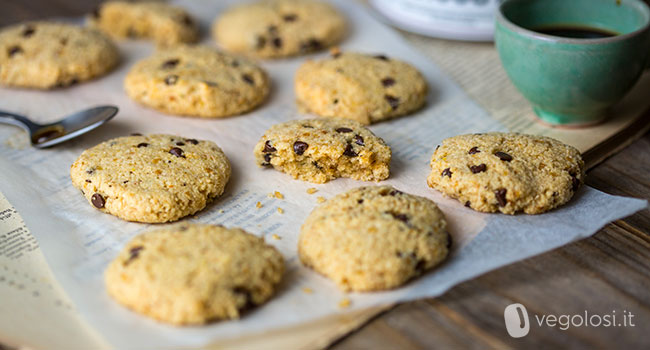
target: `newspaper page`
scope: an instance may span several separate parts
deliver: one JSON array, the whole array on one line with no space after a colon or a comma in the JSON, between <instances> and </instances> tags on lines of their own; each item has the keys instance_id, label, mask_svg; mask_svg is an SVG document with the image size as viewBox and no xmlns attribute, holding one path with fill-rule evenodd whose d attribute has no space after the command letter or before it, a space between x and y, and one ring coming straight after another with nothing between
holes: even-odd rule
<instances>
[{"instance_id":1,"label":"newspaper page","mask_svg":"<svg viewBox=\"0 0 650 350\"><path fill-rule=\"evenodd\" d=\"M570 203L547 214L508 216L475 212L427 187L428 163L433 150L444 138L463 133L508 130L503 124L492 118L434 64L405 43L397 33L380 23L355 2L332 1L347 17L351 27L349 36L341 46L342 50L379 53L410 62L422 72L430 85L427 107L412 115L371 126L371 130L384 139L394 151L390 179L381 183L392 185L403 191L427 197L435 201L445 214L454 242L452 254L444 265L399 289L374 293L342 293L328 280L301 265L295 253L301 223L318 203L317 197L329 198L350 188L370 184L342 178L320 186L295 180L285 174L269 169L257 168L251 151L259 138L272 124L308 116L300 114L295 106L292 85L293 73L305 58L261 62L272 78L274 91L264 106L246 115L217 120L202 120L165 115L140 106L127 98L122 89L123 79L131 64L152 52L151 44L143 42L122 42L123 63L116 71L105 77L67 89L48 92L0 89L2 107L28 116L40 122L52 121L68 113L94 105L113 104L121 107L118 116L108 124L75 140L49 150L37 150L27 147L25 134L12 127L0 127L0 186L0 190L15 208L37 240L53 273L85 321L115 348L170 348L204 346L219 340L240 337L301 324L331 316L375 306L439 295L459 283L501 266L547 251L592 234L608 222L627 216L646 206L646 201L611 196L590 188L582 188ZM199 139L209 139L220 145L232 163L233 173L225 194L204 210L187 220L242 228L265 239L279 249L286 258L287 271L279 291L269 302L236 321L217 322L203 327L175 327L159 323L131 312L108 297L103 286L102 271L130 238L154 226L127 222L97 211L70 185L69 166L82 151L102 141L135 132L148 133L171 133ZM186 8L201 21L206 33L213 18L234 1L181 0L173 2ZM350 307L342 310L338 305L343 298L350 298ZM284 199L267 196L272 191L282 192ZM310 187L318 188L316 195L305 192ZM311 295L302 291L305 286L314 291ZM307 58L319 58L328 54L322 53Z\"/></svg>"}]
</instances>

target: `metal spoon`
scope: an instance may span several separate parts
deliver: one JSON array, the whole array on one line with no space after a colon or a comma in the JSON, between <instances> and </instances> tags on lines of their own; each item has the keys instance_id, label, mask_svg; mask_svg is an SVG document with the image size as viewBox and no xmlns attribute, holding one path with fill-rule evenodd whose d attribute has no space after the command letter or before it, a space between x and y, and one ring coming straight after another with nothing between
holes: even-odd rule
<instances>
[{"instance_id":1,"label":"metal spoon","mask_svg":"<svg viewBox=\"0 0 650 350\"><path fill-rule=\"evenodd\" d=\"M108 121L118 112L118 108L114 106L99 106L77 112L59 121L52 123L43 125L35 123L23 116L9 112L0 110L0 123L10 124L21 127L29 134L31 143L35 148L46 148L68 140L94 129Z\"/></svg>"}]
</instances>

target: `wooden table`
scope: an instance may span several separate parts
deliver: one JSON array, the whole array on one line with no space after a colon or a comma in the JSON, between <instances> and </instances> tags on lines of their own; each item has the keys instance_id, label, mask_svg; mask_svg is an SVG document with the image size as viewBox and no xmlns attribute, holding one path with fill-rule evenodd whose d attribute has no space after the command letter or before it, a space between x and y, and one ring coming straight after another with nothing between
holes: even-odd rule
<instances>
[{"instance_id":1,"label":"wooden table","mask_svg":"<svg viewBox=\"0 0 650 350\"><path fill-rule=\"evenodd\" d=\"M646 209L634 215L606 226L592 237L508 266L457 286L441 297L402 304L374 318L360 328L331 345L332 349L361 349L478 348L513 348L546 347L650 349L650 209ZM586 184L611 194L650 199L650 132L633 144L589 172ZM90 12L100 0L2 0L0 4L0 26L28 20L60 16L77 16ZM556 327L538 326L532 315L584 315L586 309L589 315L622 314L624 310L632 313L635 327L572 327L563 331ZM519 339L511 338L506 332L503 316L504 308L511 303L520 303L526 306L531 317L531 330L527 336Z\"/></svg>"}]
</instances>

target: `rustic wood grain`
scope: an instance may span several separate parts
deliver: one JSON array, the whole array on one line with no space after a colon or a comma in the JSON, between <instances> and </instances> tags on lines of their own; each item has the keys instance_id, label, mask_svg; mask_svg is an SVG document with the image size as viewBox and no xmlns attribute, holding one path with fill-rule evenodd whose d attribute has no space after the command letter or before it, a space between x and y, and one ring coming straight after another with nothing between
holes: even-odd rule
<instances>
[{"instance_id":1,"label":"rustic wood grain","mask_svg":"<svg viewBox=\"0 0 650 350\"><path fill-rule=\"evenodd\" d=\"M407 349L446 348L568 348L586 349L599 348L650 349L650 210L646 209L630 217L608 225L592 237L555 250L508 266L457 286L441 297L402 304L374 318L361 328L331 345L331 349ZM588 173L587 184L608 193L650 199L650 137L648 133ZM591 314L606 314L614 310L630 310L634 315L635 327L588 328L584 327L573 328L563 331L557 328L539 327L532 321L530 335L515 340L507 335L503 321L503 307L515 302L523 303L531 314L583 314L586 309ZM78 16L90 12L101 1L97 0L0 0L0 27L22 21L60 16Z\"/></svg>"}]
</instances>

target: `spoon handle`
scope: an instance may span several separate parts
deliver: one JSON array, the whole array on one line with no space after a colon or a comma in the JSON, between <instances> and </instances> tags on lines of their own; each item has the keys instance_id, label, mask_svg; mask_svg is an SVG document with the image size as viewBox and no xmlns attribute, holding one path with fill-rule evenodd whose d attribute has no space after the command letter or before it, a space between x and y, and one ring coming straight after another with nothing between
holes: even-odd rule
<instances>
[{"instance_id":1,"label":"spoon handle","mask_svg":"<svg viewBox=\"0 0 650 350\"><path fill-rule=\"evenodd\" d=\"M26 117L9 112L0 110L0 123L15 125L25 129L26 131L30 132L34 130L38 129L39 126L28 119Z\"/></svg>"}]
</instances>

